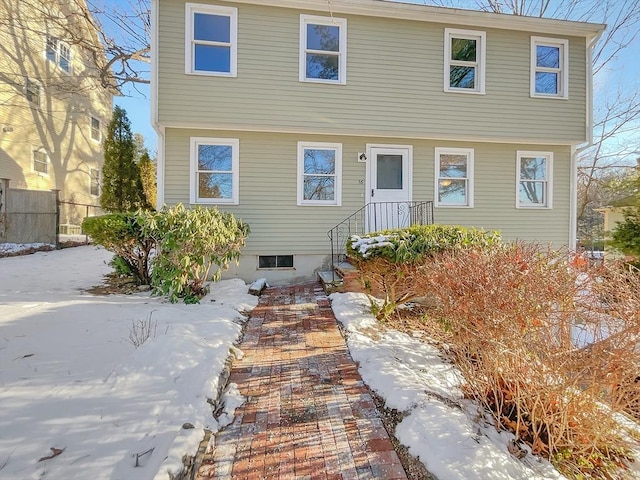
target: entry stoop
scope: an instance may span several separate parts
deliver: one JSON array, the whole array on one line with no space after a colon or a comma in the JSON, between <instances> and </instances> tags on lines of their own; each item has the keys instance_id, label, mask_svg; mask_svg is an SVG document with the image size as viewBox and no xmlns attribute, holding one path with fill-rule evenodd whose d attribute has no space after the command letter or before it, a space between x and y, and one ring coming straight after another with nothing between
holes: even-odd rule
<instances>
[{"instance_id":1,"label":"entry stoop","mask_svg":"<svg viewBox=\"0 0 640 480\"><path fill-rule=\"evenodd\" d=\"M359 270L350 263L348 262L341 262L334 265L334 272L329 271L319 272L319 277L324 289L327 294L338 292L365 292L359 278Z\"/></svg>"}]
</instances>

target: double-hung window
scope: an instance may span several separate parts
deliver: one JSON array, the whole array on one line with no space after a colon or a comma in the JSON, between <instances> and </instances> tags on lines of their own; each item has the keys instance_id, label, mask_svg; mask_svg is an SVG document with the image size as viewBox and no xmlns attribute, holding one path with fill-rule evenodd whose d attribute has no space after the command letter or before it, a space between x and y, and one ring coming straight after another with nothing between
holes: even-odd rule
<instances>
[{"instance_id":1,"label":"double-hung window","mask_svg":"<svg viewBox=\"0 0 640 480\"><path fill-rule=\"evenodd\" d=\"M474 149L454 148L435 148L435 163L436 187L435 204L439 207L473 207L474 196L473 185L473 173L474 153Z\"/></svg>"},{"instance_id":2,"label":"double-hung window","mask_svg":"<svg viewBox=\"0 0 640 480\"><path fill-rule=\"evenodd\" d=\"M320 143L298 142L298 194L297 205L341 205L341 183L342 145L335 143Z\"/></svg>"},{"instance_id":3,"label":"double-hung window","mask_svg":"<svg viewBox=\"0 0 640 480\"><path fill-rule=\"evenodd\" d=\"M71 73L71 54L69 45L63 42L59 38L49 35L46 37L46 58L50 61L59 66L64 72Z\"/></svg>"},{"instance_id":4,"label":"double-hung window","mask_svg":"<svg viewBox=\"0 0 640 480\"><path fill-rule=\"evenodd\" d=\"M91 138L96 141L100 142L101 140L101 129L100 120L95 117L91 117Z\"/></svg>"},{"instance_id":5,"label":"double-hung window","mask_svg":"<svg viewBox=\"0 0 640 480\"><path fill-rule=\"evenodd\" d=\"M553 152L546 152L517 151L517 193L516 206L519 208L552 208L552 182Z\"/></svg>"},{"instance_id":6,"label":"double-hung window","mask_svg":"<svg viewBox=\"0 0 640 480\"><path fill-rule=\"evenodd\" d=\"M453 29L446 28L445 33L445 56L444 79L444 91L451 92L475 93L480 94L485 93L485 70L486 32L480 31Z\"/></svg>"},{"instance_id":7,"label":"double-hung window","mask_svg":"<svg viewBox=\"0 0 640 480\"><path fill-rule=\"evenodd\" d=\"M306 15L302 14L300 20L299 81L346 84L347 26L347 19Z\"/></svg>"},{"instance_id":8,"label":"double-hung window","mask_svg":"<svg viewBox=\"0 0 640 480\"><path fill-rule=\"evenodd\" d=\"M48 156L46 152L43 148L39 148L32 151L33 159L33 171L44 174L48 174Z\"/></svg>"},{"instance_id":9,"label":"double-hung window","mask_svg":"<svg viewBox=\"0 0 640 480\"><path fill-rule=\"evenodd\" d=\"M31 103L36 106L40 106L41 90L40 84L33 80L27 77L25 81L25 96L27 100Z\"/></svg>"},{"instance_id":10,"label":"double-hung window","mask_svg":"<svg viewBox=\"0 0 640 480\"><path fill-rule=\"evenodd\" d=\"M531 39L531 97L568 98L568 40L532 36Z\"/></svg>"},{"instance_id":11,"label":"double-hung window","mask_svg":"<svg viewBox=\"0 0 640 480\"><path fill-rule=\"evenodd\" d=\"M237 8L232 7L186 3L185 46L185 73L190 74L196 74L237 77Z\"/></svg>"},{"instance_id":12,"label":"double-hung window","mask_svg":"<svg viewBox=\"0 0 640 480\"><path fill-rule=\"evenodd\" d=\"M239 204L239 139L192 137L191 142L190 200L192 204Z\"/></svg>"}]
</instances>

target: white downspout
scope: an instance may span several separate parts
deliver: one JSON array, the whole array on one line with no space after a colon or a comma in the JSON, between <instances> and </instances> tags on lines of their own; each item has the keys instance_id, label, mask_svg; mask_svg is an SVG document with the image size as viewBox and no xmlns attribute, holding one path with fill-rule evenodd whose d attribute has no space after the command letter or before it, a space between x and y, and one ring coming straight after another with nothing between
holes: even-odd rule
<instances>
[{"instance_id":1,"label":"white downspout","mask_svg":"<svg viewBox=\"0 0 640 480\"><path fill-rule=\"evenodd\" d=\"M165 180L164 137L164 128L158 121L158 32L159 8L159 0L152 0L151 9L151 23L152 27L151 34L151 109L150 113L152 126L157 134L157 153L156 168L157 192L156 207L159 211L164 205Z\"/></svg>"}]
</instances>

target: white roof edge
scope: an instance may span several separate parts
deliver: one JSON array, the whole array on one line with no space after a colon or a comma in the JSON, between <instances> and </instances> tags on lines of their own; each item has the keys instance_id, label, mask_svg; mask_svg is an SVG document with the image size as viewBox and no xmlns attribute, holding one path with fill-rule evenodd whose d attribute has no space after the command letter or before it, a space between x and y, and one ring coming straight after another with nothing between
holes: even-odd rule
<instances>
[{"instance_id":1,"label":"white roof edge","mask_svg":"<svg viewBox=\"0 0 640 480\"><path fill-rule=\"evenodd\" d=\"M406 3L388 0L325 0L229 0L237 4L251 4L320 12L327 14L347 14L400 19L480 27L527 31L568 36L592 37L597 35L606 28L605 24L592 23L494 13L471 10Z\"/></svg>"}]
</instances>

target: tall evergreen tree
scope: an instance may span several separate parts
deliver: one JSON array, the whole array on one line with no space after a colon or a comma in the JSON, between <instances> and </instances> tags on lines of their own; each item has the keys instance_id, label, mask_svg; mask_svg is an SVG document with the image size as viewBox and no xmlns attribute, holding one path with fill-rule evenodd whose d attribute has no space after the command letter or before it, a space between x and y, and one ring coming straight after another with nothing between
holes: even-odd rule
<instances>
[{"instance_id":1,"label":"tall evergreen tree","mask_svg":"<svg viewBox=\"0 0 640 480\"><path fill-rule=\"evenodd\" d=\"M138 161L138 168L139 168L143 191L146 201L152 209L156 204L157 193L156 174L156 168L155 164L151 159L148 152L145 147Z\"/></svg>"},{"instance_id":2,"label":"tall evergreen tree","mask_svg":"<svg viewBox=\"0 0 640 480\"><path fill-rule=\"evenodd\" d=\"M131 126L125 110L117 105L114 109L112 120L109 125L104 147L104 160L102 193L100 199L101 208L109 212L124 212L150 207L144 194L139 168L135 160L136 148L133 135L131 131Z\"/></svg>"}]
</instances>

